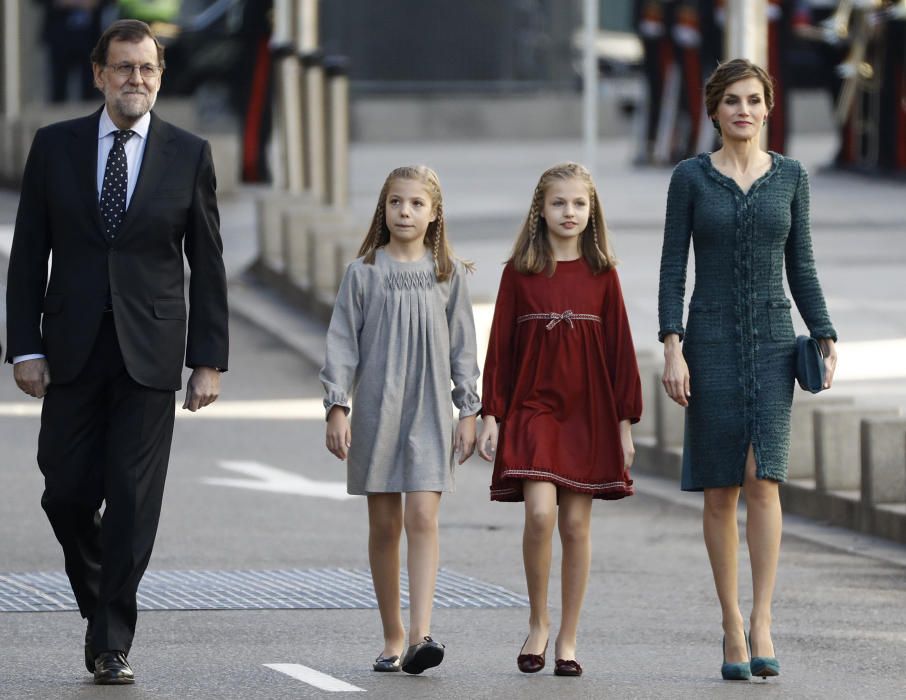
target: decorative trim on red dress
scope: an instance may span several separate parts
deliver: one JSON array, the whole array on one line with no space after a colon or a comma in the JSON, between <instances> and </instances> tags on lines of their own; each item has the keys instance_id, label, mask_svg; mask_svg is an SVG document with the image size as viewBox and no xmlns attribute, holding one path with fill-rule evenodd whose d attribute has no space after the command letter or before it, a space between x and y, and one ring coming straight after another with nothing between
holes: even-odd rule
<instances>
[{"instance_id":1,"label":"decorative trim on red dress","mask_svg":"<svg viewBox=\"0 0 906 700\"><path fill-rule=\"evenodd\" d=\"M572 489L590 492L621 490L631 490L631 484L624 481L615 481L596 484L576 481L552 472L538 469L507 469L500 474L502 479L511 478L524 479L547 480L559 483ZM492 489L491 494L500 494L517 492L513 489Z\"/></svg>"},{"instance_id":2,"label":"decorative trim on red dress","mask_svg":"<svg viewBox=\"0 0 906 700\"><path fill-rule=\"evenodd\" d=\"M602 320L600 316L592 314L579 314L575 313L571 310L567 310L561 313L549 312L528 314L520 316L516 319L517 325L532 320L550 320L545 329L551 330L562 321L566 322L572 329L574 326L574 321L583 320L596 322L600 324Z\"/></svg>"}]
</instances>

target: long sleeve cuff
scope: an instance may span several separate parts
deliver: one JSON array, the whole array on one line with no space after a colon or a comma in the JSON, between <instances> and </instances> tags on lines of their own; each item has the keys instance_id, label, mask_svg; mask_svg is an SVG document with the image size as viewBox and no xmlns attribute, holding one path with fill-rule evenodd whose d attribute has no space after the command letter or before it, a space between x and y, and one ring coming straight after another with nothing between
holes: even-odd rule
<instances>
[{"instance_id":1,"label":"long sleeve cuff","mask_svg":"<svg viewBox=\"0 0 906 700\"><path fill-rule=\"evenodd\" d=\"M640 422L641 414L641 410L618 408L619 421L629 420L632 425Z\"/></svg>"},{"instance_id":2,"label":"long sleeve cuff","mask_svg":"<svg viewBox=\"0 0 906 700\"><path fill-rule=\"evenodd\" d=\"M333 406L338 406L342 407L347 416L349 414L351 409L349 399L347 395L340 392L331 391L323 401L325 409L325 421L328 417Z\"/></svg>"},{"instance_id":3,"label":"long sleeve cuff","mask_svg":"<svg viewBox=\"0 0 906 700\"><path fill-rule=\"evenodd\" d=\"M663 343L667 335L676 334L679 336L679 340L682 341L684 337L684 328L681 323L674 325L667 325L661 328L658 333L658 340Z\"/></svg>"},{"instance_id":4,"label":"long sleeve cuff","mask_svg":"<svg viewBox=\"0 0 906 700\"><path fill-rule=\"evenodd\" d=\"M42 359L46 357L44 354L36 353L34 354L28 354L15 356L12 358L12 362L14 365L25 361L37 359Z\"/></svg>"},{"instance_id":5,"label":"long sleeve cuff","mask_svg":"<svg viewBox=\"0 0 906 700\"><path fill-rule=\"evenodd\" d=\"M459 419L478 414L482 411L482 405L477 394L471 394L457 406L459 409Z\"/></svg>"},{"instance_id":6,"label":"long sleeve cuff","mask_svg":"<svg viewBox=\"0 0 906 700\"><path fill-rule=\"evenodd\" d=\"M826 339L830 339L837 343L837 334L835 329L831 326L821 327L810 330L810 336L817 340Z\"/></svg>"}]
</instances>

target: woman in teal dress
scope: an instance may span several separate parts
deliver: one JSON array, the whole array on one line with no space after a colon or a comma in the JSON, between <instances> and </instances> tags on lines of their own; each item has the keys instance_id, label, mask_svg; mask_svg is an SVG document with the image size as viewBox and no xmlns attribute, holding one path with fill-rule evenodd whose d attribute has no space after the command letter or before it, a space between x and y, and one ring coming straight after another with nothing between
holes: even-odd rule
<instances>
[{"instance_id":1,"label":"woman in teal dress","mask_svg":"<svg viewBox=\"0 0 906 700\"><path fill-rule=\"evenodd\" d=\"M664 387L670 397L686 409L682 489L704 492L703 530L722 613L724 656L721 675L728 680L780 673L771 638L771 606L780 546L782 519L778 485L786 479L794 377L795 335L783 282L784 266L793 301L812 335L821 343L827 371L825 387L831 386L836 360L835 337L814 265L810 233L808 174L799 162L760 148L761 133L774 102L771 79L764 70L744 59L735 59L719 65L705 86L706 108L722 138L721 149L683 161L674 170L669 189L660 274L659 325L665 354ZM738 537L736 514L740 490L747 503L746 535L752 568L753 606L750 618L749 649L737 591ZM685 281L690 240L695 254L695 282L686 327L682 326Z\"/></svg>"}]
</instances>

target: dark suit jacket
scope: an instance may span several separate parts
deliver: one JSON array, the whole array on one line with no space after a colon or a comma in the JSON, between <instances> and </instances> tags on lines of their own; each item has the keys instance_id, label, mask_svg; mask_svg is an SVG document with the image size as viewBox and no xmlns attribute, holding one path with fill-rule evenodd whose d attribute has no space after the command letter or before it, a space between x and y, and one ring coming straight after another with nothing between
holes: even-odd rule
<instances>
[{"instance_id":1,"label":"dark suit jacket","mask_svg":"<svg viewBox=\"0 0 906 700\"><path fill-rule=\"evenodd\" d=\"M180 389L183 358L189 367L208 366L226 370L228 354L228 317L225 276L215 191L216 184L209 143L152 115L140 172L128 210L114 240L104 236L96 183L99 111L90 116L47 126L36 133L26 164L9 265L7 299L8 344L6 361L23 354L45 353L53 384L74 381L91 353L110 290L117 335L128 373L139 384L162 390ZM191 268L188 315L186 310L183 252ZM48 284L47 259L52 252L52 267Z\"/></svg>"}]
</instances>

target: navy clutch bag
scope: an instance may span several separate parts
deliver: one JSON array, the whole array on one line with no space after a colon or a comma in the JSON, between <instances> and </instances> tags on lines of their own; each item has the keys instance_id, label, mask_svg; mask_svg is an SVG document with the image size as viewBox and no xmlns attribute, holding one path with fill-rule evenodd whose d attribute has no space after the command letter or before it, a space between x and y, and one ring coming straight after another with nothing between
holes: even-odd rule
<instances>
[{"instance_id":1,"label":"navy clutch bag","mask_svg":"<svg viewBox=\"0 0 906 700\"><path fill-rule=\"evenodd\" d=\"M818 341L808 336L797 336L796 341L796 379L801 388L814 394L818 393L824 388L825 374L824 359Z\"/></svg>"}]
</instances>

